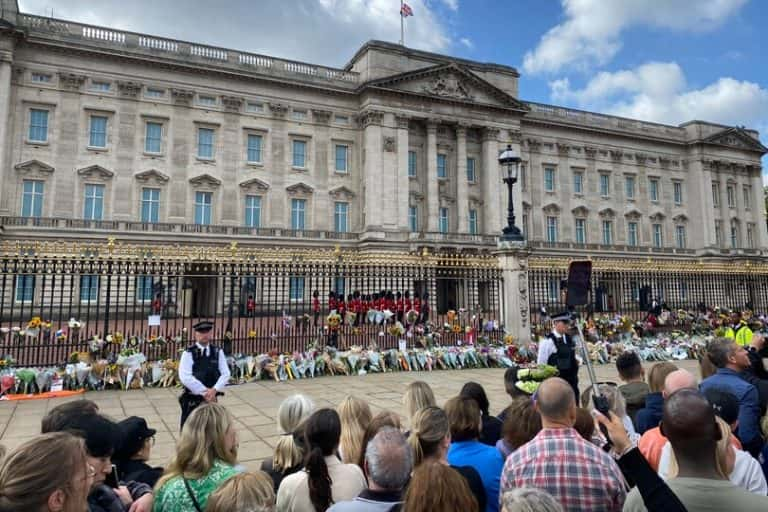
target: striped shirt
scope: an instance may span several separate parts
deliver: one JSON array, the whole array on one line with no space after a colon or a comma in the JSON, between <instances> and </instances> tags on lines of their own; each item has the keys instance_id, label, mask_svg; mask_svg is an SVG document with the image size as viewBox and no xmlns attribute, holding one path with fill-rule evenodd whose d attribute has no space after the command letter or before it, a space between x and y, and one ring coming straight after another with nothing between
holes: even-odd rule
<instances>
[{"instance_id":1,"label":"striped shirt","mask_svg":"<svg viewBox=\"0 0 768 512\"><path fill-rule=\"evenodd\" d=\"M511 454L507 459L501 477L500 498L504 491L519 487L533 487L541 489L552 495L563 507L567 512L608 512L621 511L626 497L626 484L620 469L612 458L596 446L586 441L572 428L548 428L542 430L535 438Z\"/></svg>"}]
</instances>

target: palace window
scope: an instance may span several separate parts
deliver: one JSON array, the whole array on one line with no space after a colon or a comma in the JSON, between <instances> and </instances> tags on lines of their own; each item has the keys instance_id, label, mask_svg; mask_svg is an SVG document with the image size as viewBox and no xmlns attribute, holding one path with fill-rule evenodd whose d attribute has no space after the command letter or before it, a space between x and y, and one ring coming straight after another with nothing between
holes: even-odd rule
<instances>
[{"instance_id":1,"label":"palace window","mask_svg":"<svg viewBox=\"0 0 768 512\"><path fill-rule=\"evenodd\" d=\"M627 242L629 246L638 246L638 223L633 221L628 223L628 233Z\"/></svg>"},{"instance_id":2,"label":"palace window","mask_svg":"<svg viewBox=\"0 0 768 512\"><path fill-rule=\"evenodd\" d=\"M99 275L82 275L80 278L80 298L81 302L95 302L98 300L99 284Z\"/></svg>"},{"instance_id":3,"label":"palace window","mask_svg":"<svg viewBox=\"0 0 768 512\"><path fill-rule=\"evenodd\" d=\"M417 155L415 151L408 151L408 177L417 177Z\"/></svg>"},{"instance_id":4,"label":"palace window","mask_svg":"<svg viewBox=\"0 0 768 512\"><path fill-rule=\"evenodd\" d=\"M555 192L555 169L550 167L544 168L544 188L545 192Z\"/></svg>"},{"instance_id":5,"label":"palace window","mask_svg":"<svg viewBox=\"0 0 768 512\"><path fill-rule=\"evenodd\" d=\"M145 127L145 146L144 151L147 153L160 154L162 151L162 123L156 122L146 122Z\"/></svg>"},{"instance_id":6,"label":"palace window","mask_svg":"<svg viewBox=\"0 0 768 512\"><path fill-rule=\"evenodd\" d=\"M437 178L447 178L447 156L444 154L437 154Z\"/></svg>"},{"instance_id":7,"label":"palace window","mask_svg":"<svg viewBox=\"0 0 768 512\"><path fill-rule=\"evenodd\" d=\"M448 233L449 229L448 212L448 208L442 207L439 210L439 229L440 233Z\"/></svg>"},{"instance_id":8,"label":"palace window","mask_svg":"<svg viewBox=\"0 0 768 512\"><path fill-rule=\"evenodd\" d=\"M135 281L136 297L137 302L147 302L152 301L153 295L153 276L141 275L143 276L137 276Z\"/></svg>"},{"instance_id":9,"label":"palace window","mask_svg":"<svg viewBox=\"0 0 768 512\"><path fill-rule=\"evenodd\" d=\"M735 208L735 189L734 185L729 184L728 186L727 184L727 195L728 207L731 208Z\"/></svg>"},{"instance_id":10,"label":"palace window","mask_svg":"<svg viewBox=\"0 0 768 512\"><path fill-rule=\"evenodd\" d=\"M750 209L751 205L751 199L752 187L747 185L746 184L743 188L743 200L744 208L746 209Z\"/></svg>"},{"instance_id":11,"label":"palace window","mask_svg":"<svg viewBox=\"0 0 768 512\"><path fill-rule=\"evenodd\" d=\"M306 168L306 162L307 142L302 140L293 140L292 143L292 166L298 168Z\"/></svg>"},{"instance_id":12,"label":"palace window","mask_svg":"<svg viewBox=\"0 0 768 512\"><path fill-rule=\"evenodd\" d=\"M253 134L247 134L247 163L262 163L262 149L263 139L261 135Z\"/></svg>"},{"instance_id":13,"label":"palace window","mask_svg":"<svg viewBox=\"0 0 768 512\"><path fill-rule=\"evenodd\" d=\"M731 243L731 248L735 249L738 248L739 244L739 236L738 227L735 223L731 225L731 231L730 235Z\"/></svg>"},{"instance_id":14,"label":"palace window","mask_svg":"<svg viewBox=\"0 0 768 512\"><path fill-rule=\"evenodd\" d=\"M409 206L409 226L411 232L418 232L418 206Z\"/></svg>"},{"instance_id":15,"label":"palace window","mask_svg":"<svg viewBox=\"0 0 768 512\"><path fill-rule=\"evenodd\" d=\"M31 76L31 81L35 83L51 83L53 77L49 74L41 73L32 73Z\"/></svg>"},{"instance_id":16,"label":"palace window","mask_svg":"<svg viewBox=\"0 0 768 512\"><path fill-rule=\"evenodd\" d=\"M678 225L675 232L676 234L676 246L678 249L682 249L686 248L687 241L686 240L686 230L685 226Z\"/></svg>"},{"instance_id":17,"label":"palace window","mask_svg":"<svg viewBox=\"0 0 768 512\"><path fill-rule=\"evenodd\" d=\"M30 121L28 137L29 142L40 142L44 143L48 141L48 125L49 111L40 109L30 109Z\"/></svg>"},{"instance_id":18,"label":"palace window","mask_svg":"<svg viewBox=\"0 0 768 512\"><path fill-rule=\"evenodd\" d=\"M582 171L577 171L573 173L573 192L576 194L583 194L583 181L584 175Z\"/></svg>"},{"instance_id":19,"label":"palace window","mask_svg":"<svg viewBox=\"0 0 768 512\"><path fill-rule=\"evenodd\" d=\"M157 99L158 98L163 98L165 95L165 89L153 88L150 87L145 90L145 97Z\"/></svg>"},{"instance_id":20,"label":"palace window","mask_svg":"<svg viewBox=\"0 0 768 512\"><path fill-rule=\"evenodd\" d=\"M613 245L613 222L610 220L603 220L602 223L602 239L603 245Z\"/></svg>"},{"instance_id":21,"label":"palace window","mask_svg":"<svg viewBox=\"0 0 768 512\"><path fill-rule=\"evenodd\" d=\"M476 209L470 209L468 213L468 217L469 231L470 234L474 235L478 234L478 217Z\"/></svg>"},{"instance_id":22,"label":"palace window","mask_svg":"<svg viewBox=\"0 0 768 512\"><path fill-rule=\"evenodd\" d=\"M142 188L141 215L141 222L146 223L155 223L159 222L159 207L160 189L156 188Z\"/></svg>"},{"instance_id":23,"label":"palace window","mask_svg":"<svg viewBox=\"0 0 768 512\"><path fill-rule=\"evenodd\" d=\"M682 182L676 181L673 183L673 187L674 205L678 206L682 205L683 201L683 186Z\"/></svg>"},{"instance_id":24,"label":"palace window","mask_svg":"<svg viewBox=\"0 0 768 512\"><path fill-rule=\"evenodd\" d=\"M245 226L256 228L260 227L261 207L261 196L253 195L246 195L245 200Z\"/></svg>"},{"instance_id":25,"label":"palace window","mask_svg":"<svg viewBox=\"0 0 768 512\"><path fill-rule=\"evenodd\" d=\"M17 302L32 302L34 297L35 279L35 275L16 275L15 300Z\"/></svg>"},{"instance_id":26,"label":"palace window","mask_svg":"<svg viewBox=\"0 0 768 512\"><path fill-rule=\"evenodd\" d=\"M477 182L476 181L475 158L467 158L466 165L467 181L471 183Z\"/></svg>"},{"instance_id":27,"label":"palace window","mask_svg":"<svg viewBox=\"0 0 768 512\"><path fill-rule=\"evenodd\" d=\"M558 221L557 217L549 216L551 217L547 217L547 242L554 243L558 242Z\"/></svg>"},{"instance_id":28,"label":"palace window","mask_svg":"<svg viewBox=\"0 0 768 512\"><path fill-rule=\"evenodd\" d=\"M21 216L24 217L42 217L44 182L35 180L23 180L23 190Z\"/></svg>"},{"instance_id":29,"label":"palace window","mask_svg":"<svg viewBox=\"0 0 768 512\"><path fill-rule=\"evenodd\" d=\"M291 229L296 230L305 230L305 221L306 199L291 199Z\"/></svg>"},{"instance_id":30,"label":"palace window","mask_svg":"<svg viewBox=\"0 0 768 512\"><path fill-rule=\"evenodd\" d=\"M336 232L341 233L345 233L349 231L348 226L348 215L349 203L345 202L335 202L334 207L334 227Z\"/></svg>"},{"instance_id":31,"label":"palace window","mask_svg":"<svg viewBox=\"0 0 768 512\"><path fill-rule=\"evenodd\" d=\"M211 160L214 159L215 154L214 150L215 130L211 128L202 128L198 128L198 158Z\"/></svg>"},{"instance_id":32,"label":"palace window","mask_svg":"<svg viewBox=\"0 0 768 512\"><path fill-rule=\"evenodd\" d=\"M212 96L205 95L202 95L198 96L198 104L202 106L216 106L217 102L217 101L216 97Z\"/></svg>"},{"instance_id":33,"label":"palace window","mask_svg":"<svg viewBox=\"0 0 768 512\"><path fill-rule=\"evenodd\" d=\"M575 218L575 242L582 245L586 243L586 220L582 218Z\"/></svg>"},{"instance_id":34,"label":"palace window","mask_svg":"<svg viewBox=\"0 0 768 512\"><path fill-rule=\"evenodd\" d=\"M304 277L296 276L291 276L289 279L289 296L290 300L295 301L300 301L304 299L305 281Z\"/></svg>"},{"instance_id":35,"label":"palace window","mask_svg":"<svg viewBox=\"0 0 768 512\"><path fill-rule=\"evenodd\" d=\"M661 224L652 224L653 241L654 247L659 248L663 247L663 233Z\"/></svg>"},{"instance_id":36,"label":"palace window","mask_svg":"<svg viewBox=\"0 0 768 512\"><path fill-rule=\"evenodd\" d=\"M348 145L339 144L335 145L335 171L341 173L348 173L348 149L349 151Z\"/></svg>"},{"instance_id":37,"label":"palace window","mask_svg":"<svg viewBox=\"0 0 768 512\"><path fill-rule=\"evenodd\" d=\"M659 202L659 180L656 178L649 178L649 197L650 201L655 202Z\"/></svg>"},{"instance_id":38,"label":"palace window","mask_svg":"<svg viewBox=\"0 0 768 512\"><path fill-rule=\"evenodd\" d=\"M606 174L600 174L600 195L605 197L610 195L610 175Z\"/></svg>"},{"instance_id":39,"label":"palace window","mask_svg":"<svg viewBox=\"0 0 768 512\"><path fill-rule=\"evenodd\" d=\"M85 197L83 218L87 220L102 220L103 216L104 185L96 184L87 184L85 187Z\"/></svg>"},{"instance_id":40,"label":"palace window","mask_svg":"<svg viewBox=\"0 0 768 512\"><path fill-rule=\"evenodd\" d=\"M625 176L625 193L626 199L634 199L635 195L635 176Z\"/></svg>"},{"instance_id":41,"label":"palace window","mask_svg":"<svg viewBox=\"0 0 768 512\"><path fill-rule=\"evenodd\" d=\"M106 81L92 81L90 89L94 91L105 92L109 92L111 89L111 83Z\"/></svg>"},{"instance_id":42,"label":"palace window","mask_svg":"<svg viewBox=\"0 0 768 512\"><path fill-rule=\"evenodd\" d=\"M195 224L200 225L209 225L212 221L212 192L204 192L198 191L195 195Z\"/></svg>"},{"instance_id":43,"label":"palace window","mask_svg":"<svg viewBox=\"0 0 768 512\"><path fill-rule=\"evenodd\" d=\"M712 190L713 206L717 209L720 205L720 189L719 184L713 182L712 186Z\"/></svg>"},{"instance_id":44,"label":"palace window","mask_svg":"<svg viewBox=\"0 0 768 512\"><path fill-rule=\"evenodd\" d=\"M89 147L98 148L106 148L107 132L107 117L94 115L90 117Z\"/></svg>"}]
</instances>

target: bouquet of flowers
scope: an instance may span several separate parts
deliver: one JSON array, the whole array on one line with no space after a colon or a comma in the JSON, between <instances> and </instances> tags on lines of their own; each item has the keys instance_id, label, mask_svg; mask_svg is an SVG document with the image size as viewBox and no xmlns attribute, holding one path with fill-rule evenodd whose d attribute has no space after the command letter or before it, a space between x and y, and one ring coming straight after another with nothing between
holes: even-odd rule
<instances>
[{"instance_id":1,"label":"bouquet of flowers","mask_svg":"<svg viewBox=\"0 0 768 512\"><path fill-rule=\"evenodd\" d=\"M418 321L419 315L414 309L410 309L410 310L406 312L405 318L407 326L408 325L412 325L416 323Z\"/></svg>"},{"instance_id":2,"label":"bouquet of flowers","mask_svg":"<svg viewBox=\"0 0 768 512\"><path fill-rule=\"evenodd\" d=\"M397 337L403 336L405 333L405 329L403 325L398 321L391 325L388 329L388 331L390 335Z\"/></svg>"},{"instance_id":3,"label":"bouquet of flowers","mask_svg":"<svg viewBox=\"0 0 768 512\"><path fill-rule=\"evenodd\" d=\"M35 338L39 335L42 324L42 320L39 316L35 316L27 323L26 330L26 336L28 337Z\"/></svg>"},{"instance_id":4,"label":"bouquet of flowers","mask_svg":"<svg viewBox=\"0 0 768 512\"><path fill-rule=\"evenodd\" d=\"M518 381L514 384L516 388L530 395L534 393L545 379L558 375L558 369L549 365L532 365L526 368L518 369L517 376Z\"/></svg>"},{"instance_id":5,"label":"bouquet of flowers","mask_svg":"<svg viewBox=\"0 0 768 512\"><path fill-rule=\"evenodd\" d=\"M330 331L336 331L340 328L342 321L341 315L334 311L329 314L326 319L327 327Z\"/></svg>"}]
</instances>

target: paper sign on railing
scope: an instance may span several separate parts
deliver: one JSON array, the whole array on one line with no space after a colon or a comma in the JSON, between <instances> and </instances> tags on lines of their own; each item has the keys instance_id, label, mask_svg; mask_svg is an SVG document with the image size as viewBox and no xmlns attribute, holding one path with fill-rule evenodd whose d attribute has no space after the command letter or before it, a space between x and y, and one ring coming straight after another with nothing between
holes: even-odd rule
<instances>
[{"instance_id":1,"label":"paper sign on railing","mask_svg":"<svg viewBox=\"0 0 768 512\"><path fill-rule=\"evenodd\" d=\"M148 327L157 326L159 327L161 324L161 316L159 315L150 315L148 318Z\"/></svg>"}]
</instances>

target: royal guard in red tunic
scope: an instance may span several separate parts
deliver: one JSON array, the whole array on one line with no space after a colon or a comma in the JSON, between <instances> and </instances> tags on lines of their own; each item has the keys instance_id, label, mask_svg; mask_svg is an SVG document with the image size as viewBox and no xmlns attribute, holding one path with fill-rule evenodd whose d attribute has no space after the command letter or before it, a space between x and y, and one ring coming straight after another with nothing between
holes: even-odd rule
<instances>
[{"instance_id":1,"label":"royal guard in red tunic","mask_svg":"<svg viewBox=\"0 0 768 512\"><path fill-rule=\"evenodd\" d=\"M341 315L342 319L344 319L346 311L346 305L343 298L343 295L339 294L338 299L337 297L336 308L337 312Z\"/></svg>"},{"instance_id":2,"label":"royal guard in red tunic","mask_svg":"<svg viewBox=\"0 0 768 512\"><path fill-rule=\"evenodd\" d=\"M402 296L401 292L397 291L395 303L397 321L402 323L405 309L405 302Z\"/></svg>"},{"instance_id":3,"label":"royal guard in red tunic","mask_svg":"<svg viewBox=\"0 0 768 512\"><path fill-rule=\"evenodd\" d=\"M353 304L354 308L353 310L356 314L354 325L357 326L360 324L362 316L366 313L363 310L363 303L360 292L356 290L353 294Z\"/></svg>"},{"instance_id":4,"label":"royal guard in red tunic","mask_svg":"<svg viewBox=\"0 0 768 512\"><path fill-rule=\"evenodd\" d=\"M151 306L152 312L156 315L160 315L162 311L162 305L161 294L157 293L152 301Z\"/></svg>"},{"instance_id":5,"label":"royal guard in red tunic","mask_svg":"<svg viewBox=\"0 0 768 512\"><path fill-rule=\"evenodd\" d=\"M385 308L383 308L390 311L394 314L396 309L395 305L395 301L393 293L391 291L387 291L386 295L385 304Z\"/></svg>"},{"instance_id":6,"label":"royal guard in red tunic","mask_svg":"<svg viewBox=\"0 0 768 512\"><path fill-rule=\"evenodd\" d=\"M337 310L338 306L338 305L335 293L332 290L330 293L329 291L328 305L329 313L335 310Z\"/></svg>"},{"instance_id":7,"label":"royal guard in red tunic","mask_svg":"<svg viewBox=\"0 0 768 512\"><path fill-rule=\"evenodd\" d=\"M406 312L410 311L413 307L413 303L411 299L410 292L405 290L404 295L404 308L405 312Z\"/></svg>"},{"instance_id":8,"label":"royal guard in red tunic","mask_svg":"<svg viewBox=\"0 0 768 512\"><path fill-rule=\"evenodd\" d=\"M414 295L413 302L413 308L420 316L421 312L421 302L418 296L419 295Z\"/></svg>"},{"instance_id":9,"label":"royal guard in red tunic","mask_svg":"<svg viewBox=\"0 0 768 512\"><path fill-rule=\"evenodd\" d=\"M255 315L256 302L255 301L253 295L249 295L246 304L247 317L254 317Z\"/></svg>"},{"instance_id":10,"label":"royal guard in red tunic","mask_svg":"<svg viewBox=\"0 0 768 512\"><path fill-rule=\"evenodd\" d=\"M381 294L374 294L373 306L375 311L382 311L383 309L383 293Z\"/></svg>"}]
</instances>

